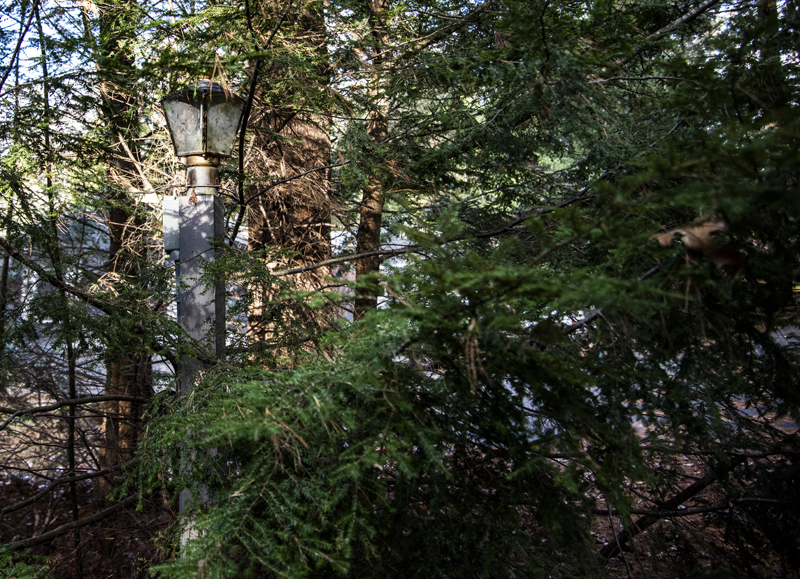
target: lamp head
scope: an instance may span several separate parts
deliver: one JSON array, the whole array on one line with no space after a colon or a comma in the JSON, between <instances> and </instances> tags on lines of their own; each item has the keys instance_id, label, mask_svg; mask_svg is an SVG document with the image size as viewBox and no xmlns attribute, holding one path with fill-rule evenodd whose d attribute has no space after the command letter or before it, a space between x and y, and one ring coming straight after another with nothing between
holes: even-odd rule
<instances>
[{"instance_id":1,"label":"lamp head","mask_svg":"<svg viewBox=\"0 0 800 579\"><path fill-rule=\"evenodd\" d=\"M164 110L168 128L174 147L176 156L185 158L188 165L218 165L221 157L229 157L242 117L245 101L219 84L206 79L201 79L195 84L171 94L164 98L161 103Z\"/></svg>"}]
</instances>

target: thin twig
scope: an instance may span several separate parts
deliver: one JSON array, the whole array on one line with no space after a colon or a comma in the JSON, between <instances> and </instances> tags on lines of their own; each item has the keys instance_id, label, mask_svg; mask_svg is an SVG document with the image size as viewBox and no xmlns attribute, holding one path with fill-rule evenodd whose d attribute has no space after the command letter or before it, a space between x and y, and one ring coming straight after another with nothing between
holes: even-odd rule
<instances>
[{"instance_id":1,"label":"thin twig","mask_svg":"<svg viewBox=\"0 0 800 579\"><path fill-rule=\"evenodd\" d=\"M11 71L14 67L15 60L17 59L20 51L21 45L31 25L33 17L38 7L38 0L34 0L34 4L31 8L31 12L25 27L21 32L16 45L9 64L0 82L0 92L2 92L3 87Z\"/></svg>"},{"instance_id":2,"label":"thin twig","mask_svg":"<svg viewBox=\"0 0 800 579\"><path fill-rule=\"evenodd\" d=\"M628 576L629 579L633 579L633 576L631 568L628 562L621 545L619 539L614 523L610 504L607 501L607 509L609 520L610 525L620 554L625 564Z\"/></svg>"}]
</instances>

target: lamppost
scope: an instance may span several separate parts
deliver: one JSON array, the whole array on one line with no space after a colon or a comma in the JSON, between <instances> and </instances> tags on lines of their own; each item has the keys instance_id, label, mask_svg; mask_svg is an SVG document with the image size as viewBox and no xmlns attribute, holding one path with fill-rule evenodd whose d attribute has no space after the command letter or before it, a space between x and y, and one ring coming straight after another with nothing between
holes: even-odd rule
<instances>
[{"instance_id":1,"label":"lamppost","mask_svg":"<svg viewBox=\"0 0 800 579\"><path fill-rule=\"evenodd\" d=\"M222 158L229 157L240 123L245 103L242 99L211 80L201 80L197 83L165 97L161 102L176 155L184 160L186 167L185 194L174 200L166 199L164 205L165 231L165 248L175 262L178 287L178 320L180 325L194 341L205 342L210 321L215 357L222 356L225 343L225 286L221 281L207 290L201 281L202 263L213 258L214 250L211 239L224 237L224 214L222 201L217 195L219 184L218 167ZM196 357L184 356L180 361L179 391L182 396L193 388L198 372L206 365ZM190 508L190 492L184 489L179 496L179 508L182 513ZM201 504L207 502L207 489L203 486L199 490ZM184 541L194 535L190 521L184 535Z\"/></svg>"},{"instance_id":2,"label":"lamppost","mask_svg":"<svg viewBox=\"0 0 800 579\"><path fill-rule=\"evenodd\" d=\"M186 163L186 194L178 198L176 207L174 202L165 204L165 218L172 214L177 218L177 228L165 219L165 248L176 261L176 271L179 283L178 302L178 322L191 338L203 343L211 323L215 357L221 356L225 345L225 304L224 283L217 283L206 292L200 280L202 262L213 258L214 251L210 240L224 237L224 217L222 200L217 196L219 184L218 167L222 158L230 156L230 151L236 137L245 104L244 100L212 81L203 79L197 83L164 98L161 102L176 155ZM181 359L180 392L185 395L192 387L196 374L205 365L194 356Z\"/></svg>"}]
</instances>

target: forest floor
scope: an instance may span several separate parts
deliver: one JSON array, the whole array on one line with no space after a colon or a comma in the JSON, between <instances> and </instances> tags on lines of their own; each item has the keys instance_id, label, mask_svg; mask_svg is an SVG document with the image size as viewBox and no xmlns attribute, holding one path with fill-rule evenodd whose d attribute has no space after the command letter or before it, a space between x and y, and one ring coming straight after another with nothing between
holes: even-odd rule
<instances>
[{"instance_id":1,"label":"forest floor","mask_svg":"<svg viewBox=\"0 0 800 579\"><path fill-rule=\"evenodd\" d=\"M74 530L33 548L31 552L50 561L54 579L71 579L79 575L86 579L142 579L150 577L146 569L159 558L153 539L173 521L175 516L161 496L143 503L143 509L139 512L133 507L118 512L114 517L80 528L78 536L80 549L76 549ZM30 506L5 514L0 520L0 545L38 536L70 522L72 518L67 486L50 492ZM24 477L0 475L0 505L9 506L33 496L46 486L42 483L36 484ZM79 518L98 512L98 503L103 501L96 497L91 482L83 481L77 484Z\"/></svg>"},{"instance_id":2,"label":"forest floor","mask_svg":"<svg viewBox=\"0 0 800 579\"><path fill-rule=\"evenodd\" d=\"M666 577L687 577L723 579L733 576L745 576L757 579L800 579L800 570L787 568L786 562L777 556L768 535L747 512L732 505L727 509L711 510L727 501L735 482L722 479L693 496L677 509L687 511L687 516L670 516L662 518L631 540L619 554L607 560L599 577L610 577L616 579L660 579ZM599 490L595 495L598 507L592 534L598 553L606 546L616 544L625 528L622 517L603 514L608 508ZM632 499L632 508L645 511L658 510L658 493L644 481L628 481L628 492ZM684 488L708 475L709 469L702 456L679 456L677 469ZM743 415L752 417L785 434L797 434L798 424L788 418L771 416L758 417L758 412L742 401L735 405ZM792 458L785 456L766 457L776 471L792 464ZM733 537L730 529L733 518L739 525L750 526L749 532ZM648 435L638 424L641 437ZM641 515L635 515L630 518L635 522ZM749 461L742 466L752 466L754 461ZM742 541L742 535L750 539ZM769 502L763 508L770 508Z\"/></svg>"}]
</instances>

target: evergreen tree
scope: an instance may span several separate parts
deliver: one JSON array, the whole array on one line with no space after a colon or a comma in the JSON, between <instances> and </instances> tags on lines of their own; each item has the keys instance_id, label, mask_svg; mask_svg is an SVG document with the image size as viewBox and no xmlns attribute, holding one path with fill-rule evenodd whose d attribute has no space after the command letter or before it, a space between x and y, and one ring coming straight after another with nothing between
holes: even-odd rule
<instances>
[{"instance_id":1,"label":"evergreen tree","mask_svg":"<svg viewBox=\"0 0 800 579\"><path fill-rule=\"evenodd\" d=\"M156 398L119 498L203 488L212 499L187 519L177 519L161 553L177 555L150 569L167 577L303 577L344 576L475 577L598 576L617 563L631 576L754 576L796 571L800 561L796 456L798 407L796 288L798 275L797 10L791 2L696 0L680 3L414 0L407 2L341 2L282 7L178 2L171 11L140 3L124 37L135 47L122 93L167 92L201 75L219 75L255 100L241 150L271 161L315 145L303 131L287 132L296 118L329 131L332 163L299 159L288 175L333 164L337 222L347 238L337 255L305 250L294 235L252 237L248 252L229 242L207 273L230 283L232 324L256 307L271 329L258 340L231 335L228 352L193 393L180 399L169 385ZM67 363L135 342L175 359L181 355L180 332L162 311L170 297L169 272L146 250L136 275L83 292L86 259L52 225L107 191L105 155L116 150L106 127L70 125L63 103L71 100L95 111L99 97L71 67L86 36L77 33L46 45L46 57L62 66L46 80L67 96L47 102L33 88L4 122L15 128L47 105L54 144L43 147L45 129L4 143L5 198L13 200L1 244L11 259L7 299L26 321L6 327L6 350L19 359L34 347L33 332L58 337L50 357ZM150 129L133 158L156 188L171 191L180 172L163 153L167 142L150 94L136 109L136 118ZM241 195L273 185L272 171L241 160L223 171L232 228L264 229ZM330 312L347 297L320 289L329 266L356 268L356 321L337 320ZM21 300L14 275L53 288L70 312L56 317L48 299ZM275 198L287 219L327 209ZM52 186L25 187L30 176L58 175ZM289 281L310 271L319 277L313 289ZM19 436L46 423L5 423ZM305 40L322 18L325 42ZM87 462L95 445L89 438L77 455ZM65 399L63 378L51 387L55 400ZM196 532L184 545L178 541L189 521ZM24 31L25 15L19 10L13 30ZM52 151L81 151L76 167L69 156ZM260 65L268 84L252 81ZM596 544L591 532L606 534L606 545Z\"/></svg>"},{"instance_id":2,"label":"evergreen tree","mask_svg":"<svg viewBox=\"0 0 800 579\"><path fill-rule=\"evenodd\" d=\"M230 449L223 462L209 457L199 477L218 497L206 514L193 521L201 533L163 573L184 577L202 567L210 576L265 572L276 575L530 576L597 573L604 560L632 547L653 524L667 529L680 552L666 571L679 576L707 573L700 554L714 549L696 532L704 523L724 528L733 551L711 556L727 574L758 573L772 556L791 568L797 557L793 448L797 406L794 336L796 133L794 12L755 3L730 6L706 2L691 5L517 2L497 4L403 5L387 9L378 95L366 82L340 85L364 117L348 122L337 145L347 164L340 172L342 199L353 199L381 174L381 228L409 241L403 264L387 265L363 292L385 291L384 307L326 336L316 352L297 352L290 370L222 369L192 403L163 419L147 450L165 461L176 444ZM365 76L357 62L346 68L347 54L363 61L369 20L365 6L348 6L334 17L351 24L353 38L331 54L341 68ZM604 512L619 531L598 553L589 541L592 519ZM385 138L376 143L367 114L379 109L387 120ZM702 465L695 480L681 466L686 456ZM683 526L680 508L706 516ZM397 254L371 244L363 257ZM661 548L657 534L637 551ZM188 430L199 433L195 442L179 438ZM647 486L644 506L634 484Z\"/></svg>"}]
</instances>

